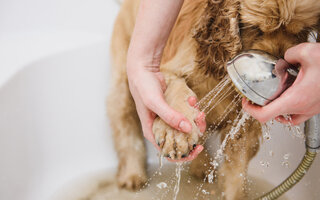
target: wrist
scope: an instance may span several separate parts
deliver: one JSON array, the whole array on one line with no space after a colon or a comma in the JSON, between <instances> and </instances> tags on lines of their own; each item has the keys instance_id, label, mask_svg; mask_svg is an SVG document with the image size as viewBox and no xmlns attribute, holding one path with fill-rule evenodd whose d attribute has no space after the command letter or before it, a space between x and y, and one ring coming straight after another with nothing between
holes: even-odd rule
<instances>
[{"instance_id":1,"label":"wrist","mask_svg":"<svg viewBox=\"0 0 320 200\"><path fill-rule=\"evenodd\" d=\"M128 54L127 60L127 64L126 66L128 75L135 74L145 71L154 72L159 72L160 70L160 66L161 58L154 56L147 55L141 56L132 55Z\"/></svg>"},{"instance_id":2,"label":"wrist","mask_svg":"<svg viewBox=\"0 0 320 200\"><path fill-rule=\"evenodd\" d=\"M163 50L163 48L157 47L149 47L143 46L136 44L131 43L128 50L127 61L127 65L132 66L160 66L161 59Z\"/></svg>"}]
</instances>

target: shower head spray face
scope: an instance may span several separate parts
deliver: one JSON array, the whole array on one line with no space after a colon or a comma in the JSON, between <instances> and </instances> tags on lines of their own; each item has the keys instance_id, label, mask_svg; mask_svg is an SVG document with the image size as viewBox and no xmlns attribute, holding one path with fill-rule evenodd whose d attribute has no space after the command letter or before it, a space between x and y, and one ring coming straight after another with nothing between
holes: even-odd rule
<instances>
[{"instance_id":1,"label":"shower head spray face","mask_svg":"<svg viewBox=\"0 0 320 200\"><path fill-rule=\"evenodd\" d=\"M288 63L283 59L279 59L265 52L258 50L250 50L241 53L235 57L227 63L227 70L230 77L233 83L240 92L246 97L253 102L259 105L263 106L269 103L273 100L280 96L288 87L292 85L298 73L297 69L293 66Z\"/></svg>"}]
</instances>

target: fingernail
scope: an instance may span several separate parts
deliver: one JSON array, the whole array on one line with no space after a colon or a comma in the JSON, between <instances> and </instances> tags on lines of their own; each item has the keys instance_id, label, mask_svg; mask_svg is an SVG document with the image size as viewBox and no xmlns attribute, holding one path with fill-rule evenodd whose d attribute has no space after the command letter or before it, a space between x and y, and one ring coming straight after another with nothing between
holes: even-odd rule
<instances>
[{"instance_id":1,"label":"fingernail","mask_svg":"<svg viewBox=\"0 0 320 200\"><path fill-rule=\"evenodd\" d=\"M188 122L184 121L181 121L179 125L179 128L184 132L190 132L191 131L191 127Z\"/></svg>"}]
</instances>

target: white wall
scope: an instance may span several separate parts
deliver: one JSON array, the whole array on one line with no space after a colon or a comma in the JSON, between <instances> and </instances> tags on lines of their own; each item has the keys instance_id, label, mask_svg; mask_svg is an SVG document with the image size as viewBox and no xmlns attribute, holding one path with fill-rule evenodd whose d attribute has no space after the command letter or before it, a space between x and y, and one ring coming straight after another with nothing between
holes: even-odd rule
<instances>
[{"instance_id":1,"label":"white wall","mask_svg":"<svg viewBox=\"0 0 320 200\"><path fill-rule=\"evenodd\" d=\"M62 30L76 30L82 32L92 32L104 35L109 34L113 20L117 12L119 6L115 0L26 0L0 0L0 28L1 32L18 32L22 33L32 31L43 31L54 32Z\"/></svg>"},{"instance_id":2,"label":"white wall","mask_svg":"<svg viewBox=\"0 0 320 200\"><path fill-rule=\"evenodd\" d=\"M29 63L36 61L40 58L75 48L103 41L109 44L113 23L120 5L113 0L27 0L9 0L11 1L0 0L0 86L4 84L10 77Z\"/></svg>"}]
</instances>

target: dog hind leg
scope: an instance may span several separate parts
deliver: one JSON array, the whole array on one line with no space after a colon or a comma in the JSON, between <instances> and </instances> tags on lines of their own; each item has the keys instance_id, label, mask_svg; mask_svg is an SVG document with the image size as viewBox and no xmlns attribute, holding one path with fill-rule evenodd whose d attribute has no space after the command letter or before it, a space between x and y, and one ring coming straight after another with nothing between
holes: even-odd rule
<instances>
[{"instance_id":1,"label":"dog hind leg","mask_svg":"<svg viewBox=\"0 0 320 200\"><path fill-rule=\"evenodd\" d=\"M261 129L260 124L251 118L244 126L234 137L235 138L229 140L225 149L225 160L220 169L219 170L219 183L220 187L224 193L224 199L229 200L243 200L247 199L247 169L250 161L256 154L259 148L259 137L261 133Z\"/></svg>"}]
</instances>

